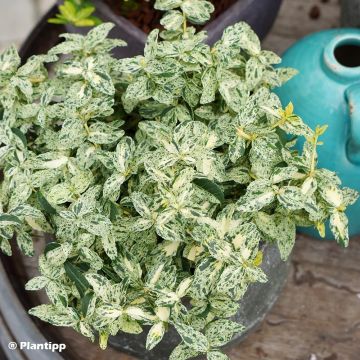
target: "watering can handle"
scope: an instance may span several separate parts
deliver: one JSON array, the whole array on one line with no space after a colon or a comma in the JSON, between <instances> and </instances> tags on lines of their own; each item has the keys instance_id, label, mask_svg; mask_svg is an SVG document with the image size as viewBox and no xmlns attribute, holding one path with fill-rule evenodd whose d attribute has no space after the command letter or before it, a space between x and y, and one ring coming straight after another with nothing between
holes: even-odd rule
<instances>
[{"instance_id":1,"label":"watering can handle","mask_svg":"<svg viewBox=\"0 0 360 360\"><path fill-rule=\"evenodd\" d=\"M350 138L347 145L347 154L350 161L360 165L360 82L349 87L345 92L345 97L347 101L349 109L350 121Z\"/></svg>"}]
</instances>

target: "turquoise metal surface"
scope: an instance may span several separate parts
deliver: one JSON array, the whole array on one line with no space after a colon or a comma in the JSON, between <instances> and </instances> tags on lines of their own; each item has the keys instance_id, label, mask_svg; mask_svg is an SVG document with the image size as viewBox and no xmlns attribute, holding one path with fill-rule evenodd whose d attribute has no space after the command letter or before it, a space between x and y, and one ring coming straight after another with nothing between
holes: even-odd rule
<instances>
[{"instance_id":1,"label":"turquoise metal surface","mask_svg":"<svg viewBox=\"0 0 360 360\"><path fill-rule=\"evenodd\" d=\"M356 58L360 53L360 29L345 28L328 30L313 34L302 39L285 52L281 66L295 67L300 73L283 86L275 90L285 107L291 100L294 105L294 112L301 116L305 122L314 128L318 125L329 124L328 129L322 138L324 145L319 148L319 166L328 168L336 172L341 177L344 186L354 188L360 191L360 57L357 65ZM360 200L352 206L346 212L349 218L349 225L350 235L360 234ZM301 227L300 231L316 237L320 237L316 230ZM339 58L336 52L347 46L347 59ZM327 225L326 238L334 239Z\"/></svg>"}]
</instances>

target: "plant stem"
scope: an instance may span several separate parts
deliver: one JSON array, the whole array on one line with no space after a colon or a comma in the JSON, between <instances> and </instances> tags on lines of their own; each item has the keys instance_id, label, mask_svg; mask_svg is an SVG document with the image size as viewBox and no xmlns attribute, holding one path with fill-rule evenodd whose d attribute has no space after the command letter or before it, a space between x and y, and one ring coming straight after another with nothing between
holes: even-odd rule
<instances>
[{"instance_id":1,"label":"plant stem","mask_svg":"<svg viewBox=\"0 0 360 360\"><path fill-rule=\"evenodd\" d=\"M319 135L315 133L314 137L313 148L311 159L310 171L309 176L313 176L315 169L315 165L316 151L318 139Z\"/></svg>"},{"instance_id":2,"label":"plant stem","mask_svg":"<svg viewBox=\"0 0 360 360\"><path fill-rule=\"evenodd\" d=\"M187 22L185 13L183 13L183 33L185 34L187 31Z\"/></svg>"}]
</instances>

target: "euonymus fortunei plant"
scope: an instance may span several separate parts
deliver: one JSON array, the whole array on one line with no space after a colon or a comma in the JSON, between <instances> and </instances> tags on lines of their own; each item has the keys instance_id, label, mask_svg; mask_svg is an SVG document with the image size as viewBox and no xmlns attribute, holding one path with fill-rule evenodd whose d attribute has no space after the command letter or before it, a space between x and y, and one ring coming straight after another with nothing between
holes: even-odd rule
<instances>
[{"instance_id":1,"label":"euonymus fortunei plant","mask_svg":"<svg viewBox=\"0 0 360 360\"><path fill-rule=\"evenodd\" d=\"M260 49L259 39L246 23L240 23L226 29L221 39L212 48L205 44L206 32L197 32L189 23L202 24L208 20L214 7L204 0L156 0L156 7L167 12L161 21L164 31L155 30L149 35L143 56L117 60L110 55L112 47L126 45L120 40L106 38L113 24L101 24L86 35L63 34L64 41L44 55L31 57L23 66L13 46L0 56L1 119L0 124L0 165L2 169L0 208L0 245L3 252L11 254L10 241L16 233L17 244L27 256L33 253L32 236L34 232L45 232L54 235L38 262L41 275L27 282L27 290L45 289L51 302L31 309L30 313L54 325L71 327L92 340L98 333L102 349L106 347L108 336L124 332L138 334L144 325L151 325L146 345L149 350L159 343L169 326L174 326L184 341L174 349L170 359L180 360L203 354L210 360L227 359L218 349L244 328L230 319L238 310L238 303L252 282L266 282L266 275L260 268L264 243L276 243L285 261L294 245L296 225L316 226L323 235L327 218L338 242L346 246L348 242L347 220L344 210L357 199L357 192L341 187L339 178L332 171L317 168L317 147L325 127L312 130L294 113L291 103L283 110L279 98L270 90L291 78L295 71L287 68L273 68L281 59L274 53ZM297 136L304 139L303 151L299 153L294 148ZM49 77L47 67L51 63L55 74Z\"/></svg>"}]
</instances>

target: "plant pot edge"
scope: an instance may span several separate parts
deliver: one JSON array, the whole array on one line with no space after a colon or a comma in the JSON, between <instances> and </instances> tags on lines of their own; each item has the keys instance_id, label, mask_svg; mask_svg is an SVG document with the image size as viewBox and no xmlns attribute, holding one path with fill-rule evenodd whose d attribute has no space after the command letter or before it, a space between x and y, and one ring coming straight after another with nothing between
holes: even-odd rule
<instances>
[{"instance_id":1,"label":"plant pot edge","mask_svg":"<svg viewBox=\"0 0 360 360\"><path fill-rule=\"evenodd\" d=\"M287 281L290 265L290 258L286 261L281 260L279 251L277 245L266 243L263 248L264 256L264 261L262 267L270 279L267 283L255 283L251 284L243 297L240 301L240 308L236 315L230 319L244 325L247 329L242 333L237 335L223 348L226 350L243 341L261 325L264 319L278 299ZM145 348L147 330L138 335L121 334L114 337L109 337L109 344L114 348L142 360L167 360L172 350L181 340L174 327L171 327L165 335L162 343L149 352ZM260 299L260 302L256 303L256 299Z\"/></svg>"},{"instance_id":2,"label":"plant pot edge","mask_svg":"<svg viewBox=\"0 0 360 360\"><path fill-rule=\"evenodd\" d=\"M258 35L260 39L263 39L270 29L274 22L283 0L261 0L261 5L259 5L259 0L238 0L216 18L209 23L204 28L208 34L206 42L211 45L221 38L223 32L226 27L241 21L248 22ZM127 57L142 54L146 42L147 34L141 30L123 16L115 14L109 5L100 0L92 0L96 8L95 14L103 20L115 23L116 27L112 31L111 35L121 38L128 43L127 47L115 50L117 57ZM66 29L70 32L85 34L92 28L89 27L76 27L72 25L65 25ZM57 0L58 4L63 1Z\"/></svg>"},{"instance_id":3,"label":"plant pot edge","mask_svg":"<svg viewBox=\"0 0 360 360\"><path fill-rule=\"evenodd\" d=\"M27 360L64 360L58 353L47 350L39 350L35 351L31 350L20 350L18 346L15 350L8 348L7 343L15 342L19 346L20 342L28 342L31 344L43 344L48 342L44 335L40 332L19 300L15 291L9 280L1 259L0 260L0 315L1 315L0 319L5 321L5 327L0 329L0 334L2 345L5 343L3 349L10 360L20 359L24 359L23 355L24 353Z\"/></svg>"},{"instance_id":4,"label":"plant pot edge","mask_svg":"<svg viewBox=\"0 0 360 360\"><path fill-rule=\"evenodd\" d=\"M0 292L8 296L0 296L0 313L7 322L14 320L21 331L16 330L16 336L8 327L9 331L0 332L1 344L11 341L11 336L18 341L28 341L34 343L47 343L45 336L39 330L29 316L17 297L16 293L11 284L2 263L0 258ZM23 58L32 55L33 50L33 46L37 41L39 36L49 27L52 29L58 29L59 34L63 28L56 25L48 24L46 20L57 12L55 4L43 17L38 23L22 45L19 52ZM36 356L31 356L33 352L26 352L28 360L62 360L63 358L59 354L39 351L35 352ZM262 320L273 305L277 298L277 296L268 302L267 309L264 315L261 319ZM239 337L241 338L247 337L250 332L254 330L261 320ZM7 350L6 354L12 354L11 359L16 359L16 353L11 350ZM229 347L240 340L237 337L230 343ZM127 20L123 20L131 24L138 32L143 33ZM282 283L281 288L284 286L285 280ZM143 37L139 36L140 41ZM280 2L283 0L275 0ZM42 353L44 354L42 358ZM1 325L1 317L0 320Z\"/></svg>"}]
</instances>

